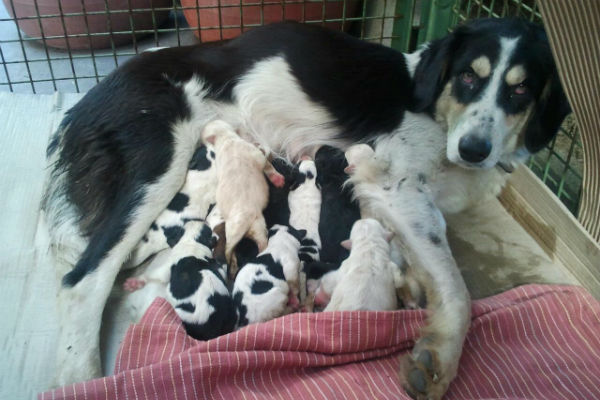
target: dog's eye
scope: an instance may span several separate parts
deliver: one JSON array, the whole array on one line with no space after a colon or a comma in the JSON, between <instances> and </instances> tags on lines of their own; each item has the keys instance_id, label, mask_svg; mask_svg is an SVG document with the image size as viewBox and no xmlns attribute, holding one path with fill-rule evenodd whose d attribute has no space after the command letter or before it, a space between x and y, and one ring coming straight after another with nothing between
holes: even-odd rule
<instances>
[{"instance_id":1,"label":"dog's eye","mask_svg":"<svg viewBox=\"0 0 600 400\"><path fill-rule=\"evenodd\" d=\"M515 87L513 91L515 95L523 95L527 93L527 86L523 83L521 83Z\"/></svg>"},{"instance_id":2,"label":"dog's eye","mask_svg":"<svg viewBox=\"0 0 600 400\"><path fill-rule=\"evenodd\" d=\"M465 71L460 74L460 78L462 82L466 84L471 85L475 82L476 78L477 78L474 72L470 71Z\"/></svg>"}]
</instances>

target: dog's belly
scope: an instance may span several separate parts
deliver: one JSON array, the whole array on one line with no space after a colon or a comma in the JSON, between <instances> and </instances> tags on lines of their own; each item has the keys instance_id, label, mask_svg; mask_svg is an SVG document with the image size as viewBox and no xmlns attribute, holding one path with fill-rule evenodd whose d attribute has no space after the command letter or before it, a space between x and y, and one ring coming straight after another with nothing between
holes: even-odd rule
<instances>
[{"instance_id":1,"label":"dog's belly","mask_svg":"<svg viewBox=\"0 0 600 400\"><path fill-rule=\"evenodd\" d=\"M217 114L238 129L243 137L292 160L296 160L303 154L313 155L319 146L327 144L343 148L350 144L351 140L341 138L341 130L336 120L326 107L315 102L302 90L295 77L290 71L290 67L283 57L277 56L259 62L243 76L233 90L233 104L223 103L218 104Z\"/></svg>"}]
</instances>

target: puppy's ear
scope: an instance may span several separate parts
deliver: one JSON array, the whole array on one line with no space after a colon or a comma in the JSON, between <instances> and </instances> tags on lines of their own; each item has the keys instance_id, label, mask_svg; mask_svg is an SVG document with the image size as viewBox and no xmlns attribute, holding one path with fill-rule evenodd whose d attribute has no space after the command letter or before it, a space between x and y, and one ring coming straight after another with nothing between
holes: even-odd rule
<instances>
[{"instance_id":1,"label":"puppy's ear","mask_svg":"<svg viewBox=\"0 0 600 400\"><path fill-rule=\"evenodd\" d=\"M210 143L210 144L214 145L215 141L216 135L212 134L214 135L210 135L204 138L204 140L206 143Z\"/></svg>"},{"instance_id":2,"label":"puppy's ear","mask_svg":"<svg viewBox=\"0 0 600 400\"><path fill-rule=\"evenodd\" d=\"M413 95L410 111L417 112L424 112L432 110L435 102L449 78L449 75L452 57L460 42L469 32L469 28L465 26L461 26L456 28L454 32L443 38L431 42L421 54L420 60L416 67L413 79Z\"/></svg>"},{"instance_id":3,"label":"puppy's ear","mask_svg":"<svg viewBox=\"0 0 600 400\"><path fill-rule=\"evenodd\" d=\"M384 235L384 237L387 242L391 242L394 236L394 232L388 231L386 231Z\"/></svg>"},{"instance_id":4,"label":"puppy's ear","mask_svg":"<svg viewBox=\"0 0 600 400\"><path fill-rule=\"evenodd\" d=\"M545 146L553 139L565 117L571 112L570 106L560 83L556 70L554 70L539 98L528 123L525 133L525 147L530 153L534 153L540 150Z\"/></svg>"}]
</instances>

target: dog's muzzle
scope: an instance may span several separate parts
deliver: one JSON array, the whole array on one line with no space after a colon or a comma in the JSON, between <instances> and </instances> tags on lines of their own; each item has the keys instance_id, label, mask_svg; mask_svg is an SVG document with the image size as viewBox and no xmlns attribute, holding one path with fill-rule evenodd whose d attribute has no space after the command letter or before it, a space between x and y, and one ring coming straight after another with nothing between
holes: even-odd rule
<instances>
[{"instance_id":1,"label":"dog's muzzle","mask_svg":"<svg viewBox=\"0 0 600 400\"><path fill-rule=\"evenodd\" d=\"M458 148L460 157L465 161L471 163L479 163L485 160L490 155L492 148L491 141L485 138L472 134L474 135L465 135L460 139Z\"/></svg>"}]
</instances>

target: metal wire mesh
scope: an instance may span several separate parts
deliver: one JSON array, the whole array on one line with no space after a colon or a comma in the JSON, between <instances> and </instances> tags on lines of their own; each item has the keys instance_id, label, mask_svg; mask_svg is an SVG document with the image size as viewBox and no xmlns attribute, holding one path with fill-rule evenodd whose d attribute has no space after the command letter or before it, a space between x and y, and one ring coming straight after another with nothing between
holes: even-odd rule
<instances>
[{"instance_id":1,"label":"metal wire mesh","mask_svg":"<svg viewBox=\"0 0 600 400\"><path fill-rule=\"evenodd\" d=\"M0 6L0 90L30 93L50 93L57 90L68 92L85 92L130 57L151 47L181 46L206 41L230 38L248 29L278 20L294 19L309 24L319 24L342 30L360 38L389 45L400 36L393 31L395 19L395 0L179 0L3 0L4 7Z\"/></svg>"},{"instance_id":2,"label":"metal wire mesh","mask_svg":"<svg viewBox=\"0 0 600 400\"><path fill-rule=\"evenodd\" d=\"M577 214L582 187L583 165L583 149L575 118L571 115L565 119L556 138L544 149L530 158L528 165L535 174L551 189L573 214ZM538 23L543 23L535 0L456 0L452 10L454 15L452 25L474 18L485 17L496 17L511 16L525 18Z\"/></svg>"}]
</instances>

